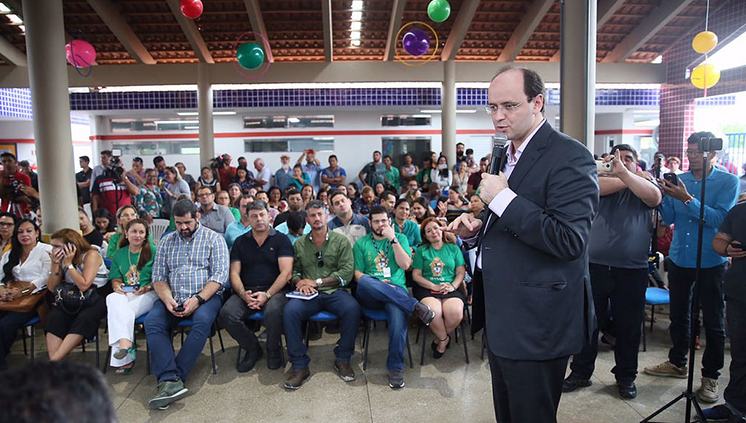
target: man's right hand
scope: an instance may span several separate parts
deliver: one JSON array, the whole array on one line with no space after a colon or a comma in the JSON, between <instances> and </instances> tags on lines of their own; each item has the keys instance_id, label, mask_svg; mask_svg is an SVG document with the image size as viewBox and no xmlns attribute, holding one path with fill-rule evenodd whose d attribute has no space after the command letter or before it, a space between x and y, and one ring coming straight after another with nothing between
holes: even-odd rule
<instances>
[{"instance_id":1,"label":"man's right hand","mask_svg":"<svg viewBox=\"0 0 746 423\"><path fill-rule=\"evenodd\" d=\"M296 284L296 289L302 294L306 295L311 294L317 292L316 285L315 281L308 279L300 279Z\"/></svg>"},{"instance_id":2,"label":"man's right hand","mask_svg":"<svg viewBox=\"0 0 746 423\"><path fill-rule=\"evenodd\" d=\"M248 304L252 301L253 301L252 296L252 291L250 290L245 290L240 296L244 302Z\"/></svg>"},{"instance_id":3,"label":"man's right hand","mask_svg":"<svg viewBox=\"0 0 746 423\"><path fill-rule=\"evenodd\" d=\"M177 317L181 317L182 313L183 312L178 312L174 311L174 308L179 306L178 302L173 298L170 298L169 300L165 302L165 305L168 311L173 315Z\"/></svg>"},{"instance_id":4,"label":"man's right hand","mask_svg":"<svg viewBox=\"0 0 746 423\"><path fill-rule=\"evenodd\" d=\"M478 234L482 226L483 222L470 214L466 213L463 213L446 228L446 231L451 232L463 239L472 238Z\"/></svg>"},{"instance_id":5,"label":"man's right hand","mask_svg":"<svg viewBox=\"0 0 746 423\"><path fill-rule=\"evenodd\" d=\"M738 241L733 241L727 245L726 250L727 255L734 259L738 259L746 257L746 250L743 250L739 247L744 244L742 244Z\"/></svg>"}]
</instances>

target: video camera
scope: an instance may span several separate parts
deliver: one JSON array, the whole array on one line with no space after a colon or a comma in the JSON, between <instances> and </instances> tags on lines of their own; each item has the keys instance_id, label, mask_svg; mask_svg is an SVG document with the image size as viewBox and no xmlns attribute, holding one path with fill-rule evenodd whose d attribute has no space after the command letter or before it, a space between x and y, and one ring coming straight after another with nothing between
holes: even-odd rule
<instances>
[{"instance_id":1,"label":"video camera","mask_svg":"<svg viewBox=\"0 0 746 423\"><path fill-rule=\"evenodd\" d=\"M117 182L121 180L125 172L120 156L112 156L109 160L109 168L106 168L103 173L104 176L112 179Z\"/></svg>"},{"instance_id":2,"label":"video camera","mask_svg":"<svg viewBox=\"0 0 746 423\"><path fill-rule=\"evenodd\" d=\"M223 154L212 159L211 160L211 167L215 168L216 169L221 169L224 167L229 164L229 160Z\"/></svg>"},{"instance_id":3,"label":"video camera","mask_svg":"<svg viewBox=\"0 0 746 423\"><path fill-rule=\"evenodd\" d=\"M722 150L723 148L723 138L707 137L701 137L698 143L698 147L699 151L708 152Z\"/></svg>"}]
</instances>

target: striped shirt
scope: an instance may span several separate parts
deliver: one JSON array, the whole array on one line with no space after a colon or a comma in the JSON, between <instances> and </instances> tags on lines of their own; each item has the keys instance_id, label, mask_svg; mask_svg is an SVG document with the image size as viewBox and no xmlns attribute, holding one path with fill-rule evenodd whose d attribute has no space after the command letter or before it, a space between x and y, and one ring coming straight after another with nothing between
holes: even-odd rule
<instances>
[{"instance_id":1,"label":"striped shirt","mask_svg":"<svg viewBox=\"0 0 746 423\"><path fill-rule=\"evenodd\" d=\"M184 239L179 232L173 232L165 236L158 246L153 267L152 282L162 281L169 284L174 298L179 304L200 292L208 282L216 282L222 286L216 295L221 294L228 281L229 253L225 242L220 234L200 225L189 240Z\"/></svg>"}]
</instances>

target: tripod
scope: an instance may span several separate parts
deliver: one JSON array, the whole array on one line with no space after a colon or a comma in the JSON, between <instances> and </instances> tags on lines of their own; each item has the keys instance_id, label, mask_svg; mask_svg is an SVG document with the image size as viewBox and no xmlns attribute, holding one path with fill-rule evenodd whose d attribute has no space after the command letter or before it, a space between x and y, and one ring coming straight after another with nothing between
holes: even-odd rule
<instances>
[{"instance_id":1,"label":"tripod","mask_svg":"<svg viewBox=\"0 0 746 423\"><path fill-rule=\"evenodd\" d=\"M699 283L701 271L703 242L702 241L705 222L704 218L705 208L705 202L706 182L708 174L708 166L707 168L708 156L707 151L703 151L702 176L702 182L700 200L700 211L698 225L697 254L694 288L690 306L690 320L689 359L690 364L688 369L687 386L685 391L644 419L640 423L652 423L652 419L681 400L686 398L685 423L691 422L691 410L693 404L697 418L700 423L707 423L707 419L704 416L700 405L693 390L696 334L694 332L695 322L699 321L699 308L697 305L699 301L700 287Z\"/></svg>"}]
</instances>

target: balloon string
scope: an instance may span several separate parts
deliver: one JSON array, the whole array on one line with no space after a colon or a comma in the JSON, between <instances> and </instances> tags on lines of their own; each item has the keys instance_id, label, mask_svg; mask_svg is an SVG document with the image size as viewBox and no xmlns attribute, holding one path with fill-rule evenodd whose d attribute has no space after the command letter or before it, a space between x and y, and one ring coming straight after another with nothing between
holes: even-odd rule
<instances>
[{"instance_id":1,"label":"balloon string","mask_svg":"<svg viewBox=\"0 0 746 423\"><path fill-rule=\"evenodd\" d=\"M706 5L706 14L705 27L705 31L709 30L708 29L709 17L710 1L708 0L707 0Z\"/></svg>"}]
</instances>

